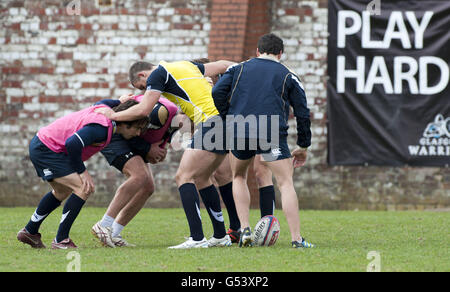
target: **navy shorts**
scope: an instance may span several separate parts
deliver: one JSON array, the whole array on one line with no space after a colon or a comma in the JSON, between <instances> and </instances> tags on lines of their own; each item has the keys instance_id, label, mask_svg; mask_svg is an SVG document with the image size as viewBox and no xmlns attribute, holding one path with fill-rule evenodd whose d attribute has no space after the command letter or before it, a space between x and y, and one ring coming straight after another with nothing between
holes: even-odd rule
<instances>
[{"instance_id":1,"label":"navy shorts","mask_svg":"<svg viewBox=\"0 0 450 292\"><path fill-rule=\"evenodd\" d=\"M231 152L234 156L240 160L246 160L250 159L256 155L261 154L264 160L268 162L281 160L290 158L292 157L289 148L287 141L287 136L280 136L278 143L273 143L265 141L261 141L257 139L245 138L235 138L234 143L231 147Z\"/></svg>"},{"instance_id":2,"label":"navy shorts","mask_svg":"<svg viewBox=\"0 0 450 292\"><path fill-rule=\"evenodd\" d=\"M118 134L114 134L111 139L110 144L105 147L101 152L108 162L108 163L116 168L122 172L124 166L128 160L135 156L141 156L146 163L147 163L146 157L151 147L149 143L140 137L135 137L129 140L124 139L122 135Z\"/></svg>"},{"instance_id":3,"label":"navy shorts","mask_svg":"<svg viewBox=\"0 0 450 292\"><path fill-rule=\"evenodd\" d=\"M190 148L203 150L214 153L223 155L228 153L226 141L226 132L225 123L220 116L215 116L210 118L206 121L198 124L194 133L191 143Z\"/></svg>"},{"instance_id":4,"label":"navy shorts","mask_svg":"<svg viewBox=\"0 0 450 292\"><path fill-rule=\"evenodd\" d=\"M46 145L41 142L37 136L34 136L29 145L29 150L30 158L36 170L37 174L41 178L46 181L51 181L56 178L63 177L76 172L72 166L69 158L67 154L62 152L61 153L57 153L48 148Z\"/></svg>"}]
</instances>

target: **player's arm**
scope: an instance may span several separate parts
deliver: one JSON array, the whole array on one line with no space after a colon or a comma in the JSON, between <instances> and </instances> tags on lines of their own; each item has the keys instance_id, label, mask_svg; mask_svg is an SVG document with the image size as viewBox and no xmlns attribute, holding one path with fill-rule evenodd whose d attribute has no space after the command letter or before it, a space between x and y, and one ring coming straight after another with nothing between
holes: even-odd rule
<instances>
[{"instance_id":1,"label":"player's arm","mask_svg":"<svg viewBox=\"0 0 450 292\"><path fill-rule=\"evenodd\" d=\"M144 92L144 96L139 104L131 107L126 110L119 112L112 112L109 118L116 121L130 121L140 119L149 115L155 105L158 101L161 95L161 91L152 90L148 90Z\"/></svg>"},{"instance_id":2,"label":"player's arm","mask_svg":"<svg viewBox=\"0 0 450 292\"><path fill-rule=\"evenodd\" d=\"M132 93L128 93L130 94L126 94L119 97L119 99L105 99L97 102L93 105L99 105L103 104L109 106L107 107L113 108L131 99L133 99L134 94Z\"/></svg>"},{"instance_id":3,"label":"player's arm","mask_svg":"<svg viewBox=\"0 0 450 292\"><path fill-rule=\"evenodd\" d=\"M65 144L66 150L72 165L76 171L80 176L83 186L83 190L86 194L93 193L95 189L94 183L92 178L88 172L82 160L82 150L86 147L95 143L103 142L107 140L108 132L108 128L97 124L89 124L78 131L73 135L66 140Z\"/></svg>"},{"instance_id":4,"label":"player's arm","mask_svg":"<svg viewBox=\"0 0 450 292\"><path fill-rule=\"evenodd\" d=\"M230 67L222 76L215 85L212 90L212 95L215 105L219 112L222 117L226 116L229 106L229 102L228 98L231 93L232 82L233 84L234 68L236 67Z\"/></svg>"},{"instance_id":5,"label":"player's arm","mask_svg":"<svg viewBox=\"0 0 450 292\"><path fill-rule=\"evenodd\" d=\"M80 174L87 170L82 160L82 150L86 147L95 143L103 142L107 140L108 128L98 124L89 124L84 127L68 138L65 143L65 146L67 153L72 165L79 175Z\"/></svg>"},{"instance_id":6,"label":"player's arm","mask_svg":"<svg viewBox=\"0 0 450 292\"><path fill-rule=\"evenodd\" d=\"M94 105L102 105L102 104L107 106L111 108L115 108L114 107L119 105L122 102L119 100L109 99L105 99L95 103Z\"/></svg>"},{"instance_id":7,"label":"player's arm","mask_svg":"<svg viewBox=\"0 0 450 292\"><path fill-rule=\"evenodd\" d=\"M237 63L234 62L225 60L220 60L218 61L212 62L204 64L205 71L204 72L204 76L211 77L213 77L217 75L225 73L229 67Z\"/></svg>"},{"instance_id":8,"label":"player's arm","mask_svg":"<svg viewBox=\"0 0 450 292\"><path fill-rule=\"evenodd\" d=\"M105 114L109 119L117 121L130 121L139 119L148 116L152 111L155 105L158 101L160 97L162 92L164 92L168 78L168 74L169 74L163 66L158 66L150 75L147 80L146 86L146 90L142 99L137 105L133 106L126 110L119 112L113 112L112 110ZM103 109L98 109L95 111L101 112Z\"/></svg>"},{"instance_id":9,"label":"player's arm","mask_svg":"<svg viewBox=\"0 0 450 292\"><path fill-rule=\"evenodd\" d=\"M297 145L300 146L291 153L294 158L294 167L302 166L306 163L307 150L311 143L311 131L310 112L307 105L306 95L303 86L297 76L290 74L289 79L291 88L288 92L288 97L290 104L293 108L296 119L297 125Z\"/></svg>"},{"instance_id":10,"label":"player's arm","mask_svg":"<svg viewBox=\"0 0 450 292\"><path fill-rule=\"evenodd\" d=\"M156 91L152 90L151 91L147 90L144 95L140 103L131 107L126 110L118 112L114 112L111 108L103 107L95 109L95 112L105 115L108 119L118 121L132 121L140 119L149 115L157 102L160 98L161 92Z\"/></svg>"},{"instance_id":11,"label":"player's arm","mask_svg":"<svg viewBox=\"0 0 450 292\"><path fill-rule=\"evenodd\" d=\"M297 123L297 145L302 148L308 148L311 144L311 132L310 111L307 105L306 95L303 86L297 76L290 74L290 83L291 87L288 93L288 97L290 104L293 108Z\"/></svg>"}]
</instances>

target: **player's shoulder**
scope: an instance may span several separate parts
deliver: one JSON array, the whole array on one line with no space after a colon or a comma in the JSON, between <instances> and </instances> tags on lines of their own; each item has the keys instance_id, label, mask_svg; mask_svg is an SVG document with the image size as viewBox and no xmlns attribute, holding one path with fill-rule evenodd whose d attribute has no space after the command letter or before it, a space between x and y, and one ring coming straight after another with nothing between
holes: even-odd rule
<instances>
[{"instance_id":1,"label":"player's shoulder","mask_svg":"<svg viewBox=\"0 0 450 292\"><path fill-rule=\"evenodd\" d=\"M157 85L162 85L167 83L169 76L168 70L166 69L164 65L160 63L155 70L152 71L147 79L147 90Z\"/></svg>"},{"instance_id":2,"label":"player's shoulder","mask_svg":"<svg viewBox=\"0 0 450 292\"><path fill-rule=\"evenodd\" d=\"M291 74L297 77L298 79L297 73L295 71L285 64L280 62L279 64L280 64L282 68L286 71L286 74Z\"/></svg>"},{"instance_id":3,"label":"player's shoulder","mask_svg":"<svg viewBox=\"0 0 450 292\"><path fill-rule=\"evenodd\" d=\"M285 72L285 76L289 77L293 82L298 83L301 88L304 89L303 85L300 78L295 71L285 64L281 63L279 64L284 67Z\"/></svg>"},{"instance_id":4,"label":"player's shoulder","mask_svg":"<svg viewBox=\"0 0 450 292\"><path fill-rule=\"evenodd\" d=\"M161 61L156 68L150 75L151 76L153 74L167 73L168 71L166 67L169 66L170 63L163 61Z\"/></svg>"},{"instance_id":5,"label":"player's shoulder","mask_svg":"<svg viewBox=\"0 0 450 292\"><path fill-rule=\"evenodd\" d=\"M236 63L235 63L229 66L226 71L225 73L230 72L236 70L236 68L239 68L246 62L248 61L242 61L244 62Z\"/></svg>"}]
</instances>

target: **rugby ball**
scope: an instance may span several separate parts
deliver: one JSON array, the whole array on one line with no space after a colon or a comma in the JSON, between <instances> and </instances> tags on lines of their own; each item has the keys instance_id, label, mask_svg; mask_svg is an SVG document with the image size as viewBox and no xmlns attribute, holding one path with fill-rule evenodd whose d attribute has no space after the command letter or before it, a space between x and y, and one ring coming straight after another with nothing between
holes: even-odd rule
<instances>
[{"instance_id":1,"label":"rugby ball","mask_svg":"<svg viewBox=\"0 0 450 292\"><path fill-rule=\"evenodd\" d=\"M259 220L256 225L254 229L253 236L253 246L271 246L275 244L278 238L280 230L280 226L279 222L276 217L271 215L267 215Z\"/></svg>"}]
</instances>

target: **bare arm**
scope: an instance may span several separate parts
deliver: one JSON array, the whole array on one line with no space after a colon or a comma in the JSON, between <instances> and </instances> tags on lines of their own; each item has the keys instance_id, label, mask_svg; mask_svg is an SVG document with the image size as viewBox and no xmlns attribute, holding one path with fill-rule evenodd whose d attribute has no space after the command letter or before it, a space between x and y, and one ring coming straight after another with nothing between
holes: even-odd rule
<instances>
[{"instance_id":1,"label":"bare arm","mask_svg":"<svg viewBox=\"0 0 450 292\"><path fill-rule=\"evenodd\" d=\"M150 91L146 91L140 103L134 106L133 106L126 110L119 112L115 112L108 108L100 108L95 110L96 112L104 114L107 117L112 120L119 121L131 121L136 120L149 115L160 97L161 93L157 91L152 90Z\"/></svg>"},{"instance_id":2,"label":"bare arm","mask_svg":"<svg viewBox=\"0 0 450 292\"><path fill-rule=\"evenodd\" d=\"M218 61L212 62L205 64L204 63L205 71L204 76L211 77L213 77L219 74L221 74L225 73L228 67L237 63L234 62L225 60L220 60Z\"/></svg>"}]
</instances>

